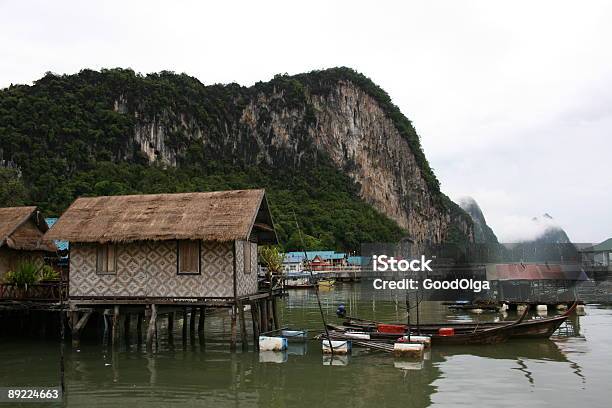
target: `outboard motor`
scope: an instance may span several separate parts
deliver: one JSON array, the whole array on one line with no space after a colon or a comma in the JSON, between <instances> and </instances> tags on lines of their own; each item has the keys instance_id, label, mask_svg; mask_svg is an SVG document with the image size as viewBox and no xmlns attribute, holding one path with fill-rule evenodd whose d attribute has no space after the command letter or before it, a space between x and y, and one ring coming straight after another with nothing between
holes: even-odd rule
<instances>
[{"instance_id":1,"label":"outboard motor","mask_svg":"<svg viewBox=\"0 0 612 408\"><path fill-rule=\"evenodd\" d=\"M346 316L346 312L344 304L340 304L337 309L336 311L336 315L341 318L347 317Z\"/></svg>"}]
</instances>

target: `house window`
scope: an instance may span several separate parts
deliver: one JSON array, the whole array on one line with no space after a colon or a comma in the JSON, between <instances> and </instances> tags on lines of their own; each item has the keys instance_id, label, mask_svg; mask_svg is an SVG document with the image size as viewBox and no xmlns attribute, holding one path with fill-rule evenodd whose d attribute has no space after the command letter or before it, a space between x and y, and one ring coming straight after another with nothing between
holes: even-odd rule
<instances>
[{"instance_id":1,"label":"house window","mask_svg":"<svg viewBox=\"0 0 612 408\"><path fill-rule=\"evenodd\" d=\"M251 244L249 241L245 241L244 244L244 273L246 274L250 274L251 272Z\"/></svg>"},{"instance_id":2,"label":"house window","mask_svg":"<svg viewBox=\"0 0 612 408\"><path fill-rule=\"evenodd\" d=\"M177 250L178 254L177 259L178 274L200 274L200 241L182 240L177 242Z\"/></svg>"},{"instance_id":3,"label":"house window","mask_svg":"<svg viewBox=\"0 0 612 408\"><path fill-rule=\"evenodd\" d=\"M97 246L96 271L99 274L116 274L116 244L102 244Z\"/></svg>"}]
</instances>

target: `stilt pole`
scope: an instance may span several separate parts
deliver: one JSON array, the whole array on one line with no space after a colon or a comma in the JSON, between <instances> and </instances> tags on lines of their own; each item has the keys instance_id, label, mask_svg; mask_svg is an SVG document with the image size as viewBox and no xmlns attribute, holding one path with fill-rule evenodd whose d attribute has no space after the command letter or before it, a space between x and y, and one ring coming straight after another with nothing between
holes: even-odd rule
<instances>
[{"instance_id":1,"label":"stilt pole","mask_svg":"<svg viewBox=\"0 0 612 408\"><path fill-rule=\"evenodd\" d=\"M230 345L230 349L231 351L235 351L236 349L237 335L237 324L236 326L237 308L235 304L233 305L231 309L231 330Z\"/></svg>"},{"instance_id":2,"label":"stilt pole","mask_svg":"<svg viewBox=\"0 0 612 408\"><path fill-rule=\"evenodd\" d=\"M147 330L147 337L146 342L147 352L151 352L153 348L153 339L155 334L156 328L157 312L157 308L155 304L151 304L151 314L149 324Z\"/></svg>"},{"instance_id":3,"label":"stilt pole","mask_svg":"<svg viewBox=\"0 0 612 408\"><path fill-rule=\"evenodd\" d=\"M246 351L247 349L248 351L248 341L246 328L246 324L244 310L244 306L242 302L238 302L238 308L240 324L241 337L242 349Z\"/></svg>"}]
</instances>

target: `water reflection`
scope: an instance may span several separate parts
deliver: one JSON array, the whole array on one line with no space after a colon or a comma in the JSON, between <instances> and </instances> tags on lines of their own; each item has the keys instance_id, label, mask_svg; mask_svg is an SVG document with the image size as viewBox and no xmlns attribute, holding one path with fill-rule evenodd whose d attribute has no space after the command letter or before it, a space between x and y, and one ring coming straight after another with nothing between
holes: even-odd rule
<instances>
[{"instance_id":1,"label":"water reflection","mask_svg":"<svg viewBox=\"0 0 612 408\"><path fill-rule=\"evenodd\" d=\"M132 332L131 342L124 342L115 350L102 343L102 336L84 339L80 351L68 350L66 358L66 379L68 390L68 406L116 407L125 405L158 407L173 406L293 406L298 407L319 405L323 402L336 407L392 405L407 407L425 407L433 404L454 405L510 406L566 406L581 399L585 407L607 405L609 368L612 364L612 347L607 337L612 331L612 310L590 308L587 316L570 318L551 340L514 340L495 346L473 346L437 347L427 351L422 360L400 359L388 354L357 349L349 356L332 356L322 354L320 342L291 343L285 352L229 352L228 335L229 320L223 312L206 318L205 346L199 338L183 340L179 323L171 336L167 336L164 323L160 323L159 344L154 353L147 353ZM58 383L58 343L53 341L2 339L0 350L0 385L54 385ZM362 287L345 285L322 294L327 320L338 323L333 312L341 302L350 314L385 321L403 321L406 317L401 298L381 296ZM282 303L280 314L284 324L316 333L322 328L314 294L309 291L294 291ZM460 320L489 321L503 317L499 315L475 315L449 310L441 304L431 303L421 307L421 321Z\"/></svg>"}]
</instances>

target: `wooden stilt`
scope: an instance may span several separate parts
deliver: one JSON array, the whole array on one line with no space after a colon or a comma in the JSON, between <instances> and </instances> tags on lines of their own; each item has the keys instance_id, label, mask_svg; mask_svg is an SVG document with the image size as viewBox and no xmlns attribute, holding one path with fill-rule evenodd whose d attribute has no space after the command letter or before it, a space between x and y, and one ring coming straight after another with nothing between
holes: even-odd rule
<instances>
[{"instance_id":1,"label":"wooden stilt","mask_svg":"<svg viewBox=\"0 0 612 408\"><path fill-rule=\"evenodd\" d=\"M112 346L115 347L119 346L120 339L119 334L119 327L120 309L119 305L115 305L114 307L114 311L112 319Z\"/></svg>"},{"instance_id":2,"label":"wooden stilt","mask_svg":"<svg viewBox=\"0 0 612 408\"><path fill-rule=\"evenodd\" d=\"M72 344L75 348L80 346L80 335L83 329L87 323L89 319L93 312L85 312L73 325L71 329L72 331ZM74 316L75 314L78 318L78 312L73 312Z\"/></svg>"},{"instance_id":3,"label":"wooden stilt","mask_svg":"<svg viewBox=\"0 0 612 408\"><path fill-rule=\"evenodd\" d=\"M268 324L269 326L268 313L267 302L264 300L260 302L261 316L261 327L263 332L265 333L269 331L270 330Z\"/></svg>"},{"instance_id":4,"label":"wooden stilt","mask_svg":"<svg viewBox=\"0 0 612 408\"><path fill-rule=\"evenodd\" d=\"M188 320L188 309L185 307L183 310L183 317L182 336L182 340L184 345L186 344L187 340Z\"/></svg>"},{"instance_id":5,"label":"wooden stilt","mask_svg":"<svg viewBox=\"0 0 612 408\"><path fill-rule=\"evenodd\" d=\"M205 317L205 308L206 307L202 306L199 309L198 328L198 333L199 337L204 335Z\"/></svg>"},{"instance_id":6,"label":"wooden stilt","mask_svg":"<svg viewBox=\"0 0 612 408\"><path fill-rule=\"evenodd\" d=\"M131 319L131 315L128 313L124 315L123 320L124 338L126 345L130 345L130 333Z\"/></svg>"},{"instance_id":7,"label":"wooden stilt","mask_svg":"<svg viewBox=\"0 0 612 408\"><path fill-rule=\"evenodd\" d=\"M251 304L251 313L253 329L253 336L254 346L255 350L259 350L259 338L260 328L259 323L260 325L259 313L257 305L257 303L256 302Z\"/></svg>"},{"instance_id":8,"label":"wooden stilt","mask_svg":"<svg viewBox=\"0 0 612 408\"><path fill-rule=\"evenodd\" d=\"M196 310L198 310L194 307L191 308L190 321L190 328L189 326L190 340L193 345L195 339L196 321Z\"/></svg>"},{"instance_id":9,"label":"wooden stilt","mask_svg":"<svg viewBox=\"0 0 612 408\"><path fill-rule=\"evenodd\" d=\"M280 324L278 316L277 303L276 298L274 295L271 302L273 319L274 326L274 330L278 330L280 328Z\"/></svg>"},{"instance_id":10,"label":"wooden stilt","mask_svg":"<svg viewBox=\"0 0 612 408\"><path fill-rule=\"evenodd\" d=\"M231 351L235 351L236 349L237 335L236 314L237 316L236 309L236 305L234 305L231 309L231 324L230 345L230 349Z\"/></svg>"},{"instance_id":11,"label":"wooden stilt","mask_svg":"<svg viewBox=\"0 0 612 408\"><path fill-rule=\"evenodd\" d=\"M155 334L156 328L157 312L157 308L155 304L151 304L151 314L147 330L147 334L146 343L147 351L151 352L153 347L153 338Z\"/></svg>"},{"instance_id":12,"label":"wooden stilt","mask_svg":"<svg viewBox=\"0 0 612 408\"><path fill-rule=\"evenodd\" d=\"M243 350L248 350L248 341L246 327L245 317L244 310L244 306L241 301L237 303L240 323L241 341Z\"/></svg>"},{"instance_id":13,"label":"wooden stilt","mask_svg":"<svg viewBox=\"0 0 612 408\"><path fill-rule=\"evenodd\" d=\"M144 318L143 313L138 313L137 318L137 324L136 328L137 332L137 339L138 345L141 345L142 343L143 334L142 332L143 316Z\"/></svg>"},{"instance_id":14,"label":"wooden stilt","mask_svg":"<svg viewBox=\"0 0 612 408\"><path fill-rule=\"evenodd\" d=\"M174 333L174 328L175 312L171 312L169 313L168 314L168 321L167 325L168 335L168 341L171 345L173 343Z\"/></svg>"}]
</instances>

